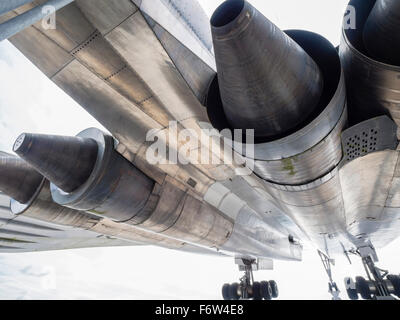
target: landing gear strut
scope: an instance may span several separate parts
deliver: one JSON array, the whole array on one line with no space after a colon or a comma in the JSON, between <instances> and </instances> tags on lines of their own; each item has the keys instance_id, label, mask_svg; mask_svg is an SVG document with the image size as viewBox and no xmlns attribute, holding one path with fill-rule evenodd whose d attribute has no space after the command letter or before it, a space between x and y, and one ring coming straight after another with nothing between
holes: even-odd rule
<instances>
[{"instance_id":1,"label":"landing gear strut","mask_svg":"<svg viewBox=\"0 0 400 320\"><path fill-rule=\"evenodd\" d=\"M391 300L396 299L391 295L394 295L400 298L400 277L396 275L389 275L388 271L378 268L375 264L378 260L378 258L375 249L372 245L368 245L352 252L350 252L361 257L368 279L361 277L357 277L355 282L350 278L345 278L345 284L348 295L350 299L355 300L359 299L359 295L366 300Z\"/></svg>"},{"instance_id":2,"label":"landing gear strut","mask_svg":"<svg viewBox=\"0 0 400 320\"><path fill-rule=\"evenodd\" d=\"M240 279L240 283L225 284L222 289L222 293L224 300L246 300L250 299L257 300L270 300L278 297L279 293L277 284L274 280L269 281L255 282L254 279L253 272L257 264L256 260L249 260L241 259L241 263L239 265L239 270L245 272L244 276Z\"/></svg>"},{"instance_id":3,"label":"landing gear strut","mask_svg":"<svg viewBox=\"0 0 400 320\"><path fill-rule=\"evenodd\" d=\"M329 282L328 285L329 289L328 291L332 296L332 300L341 300L339 296L340 294L340 290L339 290L337 285L333 280L332 275L332 271L331 266L334 265L334 260L330 259L327 255L320 251L318 251L318 253L329 278Z\"/></svg>"}]
</instances>

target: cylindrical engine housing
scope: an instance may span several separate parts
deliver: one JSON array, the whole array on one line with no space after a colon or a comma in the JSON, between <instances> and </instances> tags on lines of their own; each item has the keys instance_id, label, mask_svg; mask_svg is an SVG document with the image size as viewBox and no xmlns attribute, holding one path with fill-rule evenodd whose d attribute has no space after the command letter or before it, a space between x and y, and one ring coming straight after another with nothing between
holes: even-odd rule
<instances>
[{"instance_id":1,"label":"cylindrical engine housing","mask_svg":"<svg viewBox=\"0 0 400 320\"><path fill-rule=\"evenodd\" d=\"M349 120L352 125L383 115L387 115L393 119L398 126L400 125L400 65L391 65L378 60L370 55L366 49L364 44L365 34L364 35L366 21L370 16L376 2L375 0L351 0L350 5L354 7L356 12L355 29L352 29L344 27L342 31L342 41L340 47L340 54L346 78L347 93L349 110ZM375 41L382 41L376 38ZM392 49L390 47L384 50Z\"/></svg>"},{"instance_id":2,"label":"cylindrical engine housing","mask_svg":"<svg viewBox=\"0 0 400 320\"><path fill-rule=\"evenodd\" d=\"M227 241L233 230L233 221L211 206L199 200L184 187L178 185L167 177L162 185L156 184L125 159L115 150L113 138L96 129L89 129L82 132L77 136L94 139L98 144L98 157L91 174L85 183L71 193L66 193L55 185L51 184L51 190L54 201L59 204L71 208L92 213L100 217L108 218L118 222L124 222L133 226L179 240L210 247L218 247Z\"/></svg>"},{"instance_id":3,"label":"cylindrical engine housing","mask_svg":"<svg viewBox=\"0 0 400 320\"><path fill-rule=\"evenodd\" d=\"M295 132L282 138L269 141L255 138L254 153L254 172L264 180L283 185L302 185L313 181L327 174L337 166L343 157L340 135L347 125L346 95L344 78L339 57L336 48L328 41L320 35L310 32L298 30L290 30L285 33L302 48L318 65L324 81L324 89L318 106L314 111L311 119ZM207 104L209 117L213 126L219 130L225 129L230 127L223 109L219 91L218 80L217 77L210 87ZM246 157L246 144L235 144L235 150Z\"/></svg>"},{"instance_id":4,"label":"cylindrical engine housing","mask_svg":"<svg viewBox=\"0 0 400 320\"><path fill-rule=\"evenodd\" d=\"M102 131L92 128L84 131L78 134L79 137L89 139L96 141L98 148L97 159L94 164L88 179L75 190L69 193L66 192L52 183L52 191L53 199L61 205L67 206L74 209L87 211L100 216L106 217L118 222L129 221L143 210L153 190L154 182L131 164L118 153L114 150L114 139L110 136L103 133Z\"/></svg>"},{"instance_id":5,"label":"cylindrical engine housing","mask_svg":"<svg viewBox=\"0 0 400 320\"><path fill-rule=\"evenodd\" d=\"M245 0L227 0L215 12L211 19L212 31L220 92L223 109L230 127L234 129L255 129L256 137L269 139L286 135L308 119L318 105L323 89L323 78L319 67L303 48L264 16Z\"/></svg>"}]
</instances>

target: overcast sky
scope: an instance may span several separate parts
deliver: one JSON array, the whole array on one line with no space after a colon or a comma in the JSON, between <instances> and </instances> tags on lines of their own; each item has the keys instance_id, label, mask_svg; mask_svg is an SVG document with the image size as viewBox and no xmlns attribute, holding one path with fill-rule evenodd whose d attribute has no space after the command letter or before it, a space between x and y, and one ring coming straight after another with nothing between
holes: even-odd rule
<instances>
[{"instance_id":1,"label":"overcast sky","mask_svg":"<svg viewBox=\"0 0 400 320\"><path fill-rule=\"evenodd\" d=\"M227 282L237 282L241 275L237 270L231 258L200 256L151 247L113 248L72 250L55 252L16 254L0 254L0 299L221 299L221 286ZM74 135L80 131L89 127L101 127L98 123L70 98L50 81L12 46L7 41L0 43L0 150L9 151L16 137L23 131L56 134ZM254 0L249 1L282 29L306 29L322 34L335 44L339 44L341 20L346 6L347 0ZM302 263L275 262L275 270L254 273L257 281L275 279L278 283L282 299L330 299L327 289L327 278L316 251L307 243ZM339 257L334 272L340 287L344 292L343 281L344 276L364 275L361 263L358 258L354 258L351 266L344 257ZM388 268L394 273L400 271L400 261L398 253L400 240L379 251L383 267ZM200 0L209 16L221 1L211 0Z\"/></svg>"}]
</instances>

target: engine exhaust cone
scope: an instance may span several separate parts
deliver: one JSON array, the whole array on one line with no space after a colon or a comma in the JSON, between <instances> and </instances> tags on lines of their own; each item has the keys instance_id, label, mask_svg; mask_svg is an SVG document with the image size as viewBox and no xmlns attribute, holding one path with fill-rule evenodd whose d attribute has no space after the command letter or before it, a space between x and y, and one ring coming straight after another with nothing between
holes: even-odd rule
<instances>
[{"instance_id":1,"label":"engine exhaust cone","mask_svg":"<svg viewBox=\"0 0 400 320\"><path fill-rule=\"evenodd\" d=\"M71 137L24 133L18 137L14 145L14 151L23 159L33 166L39 172L54 184L65 192L69 193L75 190L83 184L89 177L94 167L97 158L98 146L94 140L77 137Z\"/></svg>"},{"instance_id":2,"label":"engine exhaust cone","mask_svg":"<svg viewBox=\"0 0 400 320\"><path fill-rule=\"evenodd\" d=\"M318 66L308 54L294 41L247 2L243 0L228 0L217 9L211 18L212 32L218 75L218 79L223 107L228 121L232 128L243 129L255 129L257 137L272 137L284 134L297 126L306 120L317 106L323 91L323 78Z\"/></svg>"},{"instance_id":3,"label":"engine exhaust cone","mask_svg":"<svg viewBox=\"0 0 400 320\"><path fill-rule=\"evenodd\" d=\"M35 169L23 160L15 156L3 153L0 153L0 190L13 199L23 204L27 203L32 198L42 182L43 178Z\"/></svg>"},{"instance_id":4,"label":"engine exhaust cone","mask_svg":"<svg viewBox=\"0 0 400 320\"><path fill-rule=\"evenodd\" d=\"M393 65L400 66L400 0L377 0L366 22L363 33L364 44L368 53L375 59L381 62Z\"/></svg>"}]
</instances>

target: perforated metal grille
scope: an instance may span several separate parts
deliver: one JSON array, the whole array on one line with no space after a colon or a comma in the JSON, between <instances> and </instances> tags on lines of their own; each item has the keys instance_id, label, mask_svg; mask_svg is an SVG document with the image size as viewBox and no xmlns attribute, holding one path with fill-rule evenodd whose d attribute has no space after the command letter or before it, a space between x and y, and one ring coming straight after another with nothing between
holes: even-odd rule
<instances>
[{"instance_id":1,"label":"perforated metal grille","mask_svg":"<svg viewBox=\"0 0 400 320\"><path fill-rule=\"evenodd\" d=\"M385 116L374 118L356 125L346 130L342 134L342 145L344 153L344 161L347 162L366 155L369 153L390 149L395 150L398 144L397 137L397 127L392 120Z\"/></svg>"},{"instance_id":2,"label":"perforated metal grille","mask_svg":"<svg viewBox=\"0 0 400 320\"><path fill-rule=\"evenodd\" d=\"M369 130L363 130L362 132L346 138L345 145L345 152L348 162L358 157L363 156L371 152L378 150L379 140L379 128L372 128Z\"/></svg>"}]
</instances>

